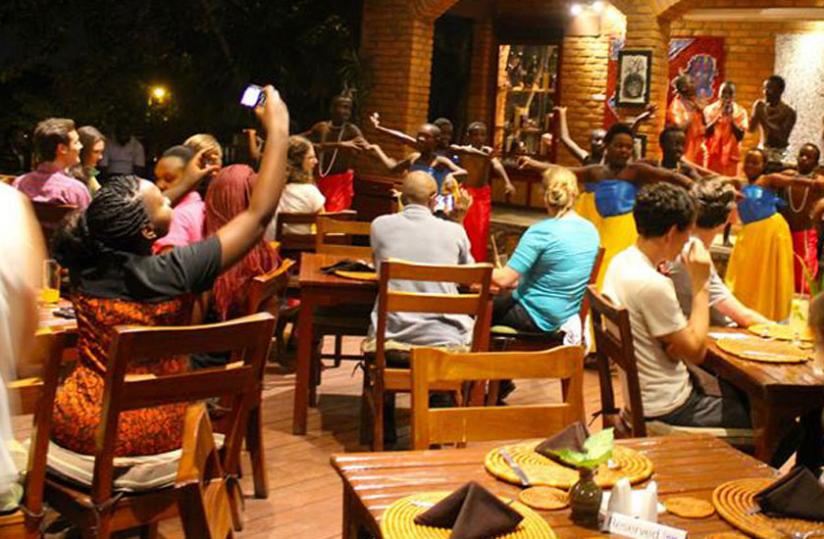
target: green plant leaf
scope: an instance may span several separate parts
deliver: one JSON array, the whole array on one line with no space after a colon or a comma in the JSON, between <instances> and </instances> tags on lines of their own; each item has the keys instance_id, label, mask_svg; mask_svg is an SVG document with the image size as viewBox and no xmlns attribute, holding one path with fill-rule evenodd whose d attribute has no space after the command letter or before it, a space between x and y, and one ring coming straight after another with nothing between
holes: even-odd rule
<instances>
[{"instance_id":1,"label":"green plant leaf","mask_svg":"<svg viewBox=\"0 0 824 539\"><path fill-rule=\"evenodd\" d=\"M585 452L578 452L573 450L565 449L552 452L557 456L565 463L571 466L582 468L588 468L593 469L606 462L611 458L614 445L614 433L612 427L601 431L591 436L585 441L584 446Z\"/></svg>"}]
</instances>

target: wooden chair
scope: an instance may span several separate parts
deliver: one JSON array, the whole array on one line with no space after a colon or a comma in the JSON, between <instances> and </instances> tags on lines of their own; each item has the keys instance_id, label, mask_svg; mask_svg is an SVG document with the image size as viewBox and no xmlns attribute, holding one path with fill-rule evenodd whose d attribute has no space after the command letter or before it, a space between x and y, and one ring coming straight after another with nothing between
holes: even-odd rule
<instances>
[{"instance_id":1,"label":"wooden chair","mask_svg":"<svg viewBox=\"0 0 824 539\"><path fill-rule=\"evenodd\" d=\"M276 328L276 343L279 355L281 349L285 349L283 343L281 314L290 311L288 307L279 304L279 300L284 298L288 285L289 271L296 262L287 258L276 268L265 274L255 277L248 288L247 314L251 315L260 312L269 312L277 317ZM263 432L261 408L261 396L259 392L256 400L249 412L246 435L246 445L249 452L253 474L254 489L256 498L264 499L268 497L268 478L266 470L263 442ZM261 377L261 389L263 381Z\"/></svg>"},{"instance_id":2,"label":"wooden chair","mask_svg":"<svg viewBox=\"0 0 824 539\"><path fill-rule=\"evenodd\" d=\"M21 415L33 414L34 418L24 482L24 497L21 503L21 508L11 514L0 516L0 539L38 538L42 535L41 527L44 515L44 488L48 447L55 393L59 380L59 373L63 350L66 344L65 337L60 334L47 333L36 337L33 355L28 361L40 365L40 376L20 379L7 383L6 388L10 401L15 402Z\"/></svg>"},{"instance_id":3,"label":"wooden chair","mask_svg":"<svg viewBox=\"0 0 824 539\"><path fill-rule=\"evenodd\" d=\"M289 213L285 212L279 213L276 221L275 238L281 245L281 252L288 256L296 256L296 253L303 252L315 252L316 233L308 234L294 234L289 232L284 228L288 225L307 225L312 226L316 225L318 217L321 215L341 221L351 221L355 220L357 216L357 212L350 210L346 210L339 212L319 214L315 213Z\"/></svg>"},{"instance_id":4,"label":"wooden chair","mask_svg":"<svg viewBox=\"0 0 824 539\"><path fill-rule=\"evenodd\" d=\"M599 377L602 409L601 411L604 427L614 427L617 437L641 437L661 435L674 435L707 434L723 439L732 445L740 447L751 447L753 443L753 433L752 429L686 427L670 425L660 421L645 419L629 313L626 308L618 307L598 292L596 286L590 285L587 290L592 313L592 324L595 338L597 365ZM620 410L616 405L612 382L611 363L624 373L624 407Z\"/></svg>"},{"instance_id":5,"label":"wooden chair","mask_svg":"<svg viewBox=\"0 0 824 539\"><path fill-rule=\"evenodd\" d=\"M315 248L317 253L336 255L368 260L372 260L372 248L368 246L352 245L352 236L359 236L369 238L371 226L371 222L351 221L342 221L322 214L317 221L317 228Z\"/></svg>"},{"instance_id":6,"label":"wooden chair","mask_svg":"<svg viewBox=\"0 0 824 539\"><path fill-rule=\"evenodd\" d=\"M430 348L412 350L412 429L413 449L428 449L431 444L462 443L468 441L483 441L545 437L551 435L576 421L584 421L583 380L583 349L578 346L562 346L547 351L531 352L454 353ZM438 385L475 380L499 381L506 379L560 379L563 402L542 405L496 406L476 406L429 409L429 392Z\"/></svg>"},{"instance_id":7,"label":"wooden chair","mask_svg":"<svg viewBox=\"0 0 824 539\"><path fill-rule=\"evenodd\" d=\"M364 371L364 381L362 411L362 430L372 420L372 446L375 451L383 450L384 418L384 406L386 401L392 406L396 392L411 392L411 370L404 368L388 368L386 354L386 332L389 312L463 314L474 316L475 320L471 351L482 351L488 347L489 329L489 289L493 265L487 264L463 265L458 266L414 264L395 260L381 262L379 279L378 310L374 361L367 361ZM389 286L391 280L401 280L454 283L468 287L477 287L477 292L454 294L430 294L394 291ZM457 385L451 382L441 389L454 391Z\"/></svg>"},{"instance_id":8,"label":"wooden chair","mask_svg":"<svg viewBox=\"0 0 824 539\"><path fill-rule=\"evenodd\" d=\"M491 328L492 349L500 351L533 351L546 350L553 347L563 345L564 335L561 331L549 333L544 332L538 333L520 331L511 327L500 325L496 325ZM599 247L590 275L588 283L594 285L600 270L604 253L604 247ZM584 331L586 331L586 318L589 313L589 302L585 293L579 311L579 317Z\"/></svg>"},{"instance_id":9,"label":"wooden chair","mask_svg":"<svg viewBox=\"0 0 824 539\"><path fill-rule=\"evenodd\" d=\"M269 313L261 313L218 324L181 327L116 327L109 351L102 406L102 417L97 431L92 484L89 488L51 474L46 479L46 501L88 536L106 539L112 532L138 527L148 528L148 535L155 536L158 521L179 514L178 506L192 496L191 487L179 489L170 487L137 492L114 492L114 452L117 440L119 415L126 411L175 403L193 402L216 397L230 397L232 404L220 463L223 475L205 465L215 459L195 455L211 454L212 448L202 446L203 428L199 423L186 425L185 434L196 433L196 439L183 440L189 456L178 464L178 484L182 487L191 483L194 469L211 472L200 480L203 487L203 506L215 509L218 522L227 509L223 507L218 512L219 498L211 485L216 478L231 483L239 467L239 457L249 411L259 399L262 375L275 320ZM157 377L126 375L128 365L133 361L161 356L229 352L239 360L223 368L214 368ZM240 528L238 498L227 494L235 530ZM186 415L191 420L199 417L193 412ZM196 509L186 506L184 514Z\"/></svg>"},{"instance_id":10,"label":"wooden chair","mask_svg":"<svg viewBox=\"0 0 824 539\"><path fill-rule=\"evenodd\" d=\"M48 246L54 233L68 215L77 209L77 206L49 204L40 202L32 202L33 209L42 231L47 245Z\"/></svg>"}]
</instances>

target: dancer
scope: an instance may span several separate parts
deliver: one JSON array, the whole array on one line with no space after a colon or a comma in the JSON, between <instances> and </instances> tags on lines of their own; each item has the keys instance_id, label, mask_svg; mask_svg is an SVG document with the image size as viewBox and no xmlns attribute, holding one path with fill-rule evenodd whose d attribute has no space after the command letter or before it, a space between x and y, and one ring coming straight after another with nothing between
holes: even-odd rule
<instances>
[{"instance_id":1,"label":"dancer","mask_svg":"<svg viewBox=\"0 0 824 539\"><path fill-rule=\"evenodd\" d=\"M767 171L771 172L784 168L790 136L796 122L797 116L796 111L781 99L786 86L785 80L777 75L772 75L763 82L763 91L764 99L757 100L753 103L752 114L749 121L749 131L754 132L760 128L760 140L759 147L764 149L767 160Z\"/></svg>"},{"instance_id":2,"label":"dancer","mask_svg":"<svg viewBox=\"0 0 824 539\"><path fill-rule=\"evenodd\" d=\"M726 81L719 87L719 99L704 109L704 116L706 124L706 136L707 168L725 176L733 177L738 175L738 166L740 159L740 143L749 127L749 123L746 110L734 101L736 88L734 82Z\"/></svg>"},{"instance_id":3,"label":"dancer","mask_svg":"<svg viewBox=\"0 0 824 539\"><path fill-rule=\"evenodd\" d=\"M695 86L690 76L684 74L676 78L675 83L676 94L669 106L666 123L670 125L674 125L684 130L686 136L684 152L684 157L690 162L703 165L704 161L704 150L703 146L705 133L704 118L701 107L697 100Z\"/></svg>"},{"instance_id":4,"label":"dancer","mask_svg":"<svg viewBox=\"0 0 824 539\"><path fill-rule=\"evenodd\" d=\"M558 117L560 138L561 141L570 153L583 165L600 164L603 159L605 147L604 138L606 134L606 130L599 128L591 130L589 142L590 146L589 152L580 147L570 136L566 117L567 107L554 107L553 110ZM652 118L657 108L655 105L648 105L644 112L635 118L630 125L631 128L635 133L640 124Z\"/></svg>"},{"instance_id":5,"label":"dancer","mask_svg":"<svg viewBox=\"0 0 824 539\"><path fill-rule=\"evenodd\" d=\"M598 279L599 289L607 268L612 257L633 244L638 237L632 213L637 191L644 183L667 182L689 188L693 183L691 179L679 173L660 168L641 162L630 162L634 146L631 128L625 124L614 124L607 132L605 137L606 149L604 164L570 168L587 191L592 192L599 219L593 222L599 230L602 246L606 249ZM528 157L520 157L519 168L529 167L543 170L556 166L551 164L538 162Z\"/></svg>"},{"instance_id":6,"label":"dancer","mask_svg":"<svg viewBox=\"0 0 824 539\"><path fill-rule=\"evenodd\" d=\"M318 187L326 199L325 210L329 212L336 212L350 208L354 195L354 177L353 162L355 155L367 149L368 144L357 125L350 121L354 104L351 90L346 89L333 99L330 108L331 119L317 123L302 136L312 141L318 154Z\"/></svg>"}]
</instances>

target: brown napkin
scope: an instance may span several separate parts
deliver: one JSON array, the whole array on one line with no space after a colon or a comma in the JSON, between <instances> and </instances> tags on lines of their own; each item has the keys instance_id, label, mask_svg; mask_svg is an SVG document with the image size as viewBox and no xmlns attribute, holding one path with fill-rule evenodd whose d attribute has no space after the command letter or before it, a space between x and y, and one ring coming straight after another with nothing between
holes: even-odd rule
<instances>
[{"instance_id":1,"label":"brown napkin","mask_svg":"<svg viewBox=\"0 0 824 539\"><path fill-rule=\"evenodd\" d=\"M415 524L443 528L452 528L450 539L485 539L513 532L524 517L475 481L466 484L414 519Z\"/></svg>"},{"instance_id":2,"label":"brown napkin","mask_svg":"<svg viewBox=\"0 0 824 539\"><path fill-rule=\"evenodd\" d=\"M806 467L797 467L755 495L755 500L766 515L797 518L818 521L824 521L824 488Z\"/></svg>"},{"instance_id":3,"label":"brown napkin","mask_svg":"<svg viewBox=\"0 0 824 539\"><path fill-rule=\"evenodd\" d=\"M590 435L585 425L580 421L570 425L553 436L547 439L537 446L535 450L538 453L553 460L558 460L557 456L552 452L568 449L578 452L585 452L584 443Z\"/></svg>"}]
</instances>

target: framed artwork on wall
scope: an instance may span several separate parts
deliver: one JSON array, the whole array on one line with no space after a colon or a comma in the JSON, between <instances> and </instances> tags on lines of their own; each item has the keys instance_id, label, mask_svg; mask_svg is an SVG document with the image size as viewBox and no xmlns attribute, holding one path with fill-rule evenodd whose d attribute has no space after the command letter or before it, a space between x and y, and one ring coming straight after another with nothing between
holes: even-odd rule
<instances>
[{"instance_id":1,"label":"framed artwork on wall","mask_svg":"<svg viewBox=\"0 0 824 539\"><path fill-rule=\"evenodd\" d=\"M642 159L646 157L647 147L647 136L642 134L636 134L633 138L633 145L634 157L637 159Z\"/></svg>"},{"instance_id":2,"label":"framed artwork on wall","mask_svg":"<svg viewBox=\"0 0 824 539\"><path fill-rule=\"evenodd\" d=\"M617 102L618 106L635 107L642 107L649 104L652 55L652 50L636 50L624 49L619 52L618 63L618 83Z\"/></svg>"}]
</instances>

